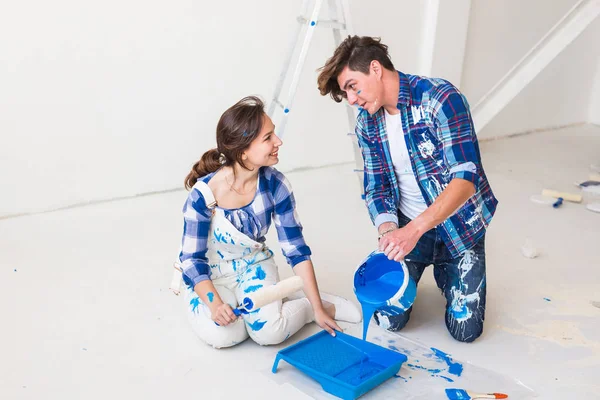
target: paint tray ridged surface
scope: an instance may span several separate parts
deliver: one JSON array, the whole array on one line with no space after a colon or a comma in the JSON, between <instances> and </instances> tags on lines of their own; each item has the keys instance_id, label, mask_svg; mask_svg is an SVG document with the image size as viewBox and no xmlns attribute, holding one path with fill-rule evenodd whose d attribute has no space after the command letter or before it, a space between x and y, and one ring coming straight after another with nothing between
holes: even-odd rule
<instances>
[{"instance_id":1,"label":"paint tray ridged surface","mask_svg":"<svg viewBox=\"0 0 600 400\"><path fill-rule=\"evenodd\" d=\"M278 352L271 372L276 373L279 360L284 360L319 382L325 391L343 399L355 399L379 385L396 374L407 357L402 354L339 332L333 337L324 330Z\"/></svg>"}]
</instances>

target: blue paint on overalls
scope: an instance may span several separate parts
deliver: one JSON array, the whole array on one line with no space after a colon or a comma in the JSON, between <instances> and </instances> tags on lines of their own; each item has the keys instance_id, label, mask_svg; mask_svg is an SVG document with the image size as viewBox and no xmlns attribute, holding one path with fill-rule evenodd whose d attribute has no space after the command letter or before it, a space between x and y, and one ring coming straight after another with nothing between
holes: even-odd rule
<instances>
[{"instance_id":1,"label":"blue paint on overalls","mask_svg":"<svg viewBox=\"0 0 600 400\"><path fill-rule=\"evenodd\" d=\"M255 275L252 279L264 280L266 276L266 275L262 267L258 266L256 270Z\"/></svg>"},{"instance_id":2,"label":"blue paint on overalls","mask_svg":"<svg viewBox=\"0 0 600 400\"><path fill-rule=\"evenodd\" d=\"M192 307L192 312L197 313L197 309L198 307L201 303L199 298L197 297L195 297L190 300L190 304Z\"/></svg>"},{"instance_id":3,"label":"blue paint on overalls","mask_svg":"<svg viewBox=\"0 0 600 400\"><path fill-rule=\"evenodd\" d=\"M258 331L261 330L266 323L268 321L262 321L258 320L251 323L250 323L246 321L247 325L254 331Z\"/></svg>"},{"instance_id":4,"label":"blue paint on overalls","mask_svg":"<svg viewBox=\"0 0 600 400\"><path fill-rule=\"evenodd\" d=\"M261 284L257 285L255 285L247 287L244 291L246 293L254 292L259 289L263 287L263 285Z\"/></svg>"}]
</instances>

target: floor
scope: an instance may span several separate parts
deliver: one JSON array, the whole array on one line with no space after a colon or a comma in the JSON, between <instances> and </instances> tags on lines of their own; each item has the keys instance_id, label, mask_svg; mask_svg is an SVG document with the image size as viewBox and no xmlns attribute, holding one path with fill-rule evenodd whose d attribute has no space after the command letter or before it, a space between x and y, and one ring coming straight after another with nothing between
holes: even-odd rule
<instances>
[{"instance_id":1,"label":"floor","mask_svg":"<svg viewBox=\"0 0 600 400\"><path fill-rule=\"evenodd\" d=\"M0 332L0 399L84 399L128 398L160 399L176 397L215 399L309 399L309 395L289 381L282 385L269 372L277 350L319 331L313 323L279 347L260 347L249 340L233 349L215 350L201 343L188 329L180 299L167 290L181 227L180 209L186 194L181 191L10 219L0 220L0 313L4 318ZM428 270L420 284L413 317L402 333L405 337L443 350L456 358L523 382L544 399L600 399L600 229L600 214L586 210L584 204L566 203L558 209L533 203L529 197L547 188L578 193L574 182L588 179L591 164L600 164L600 126L586 125L481 143L484 166L501 205L487 235L488 303L485 333L474 344L457 343L448 335L443 321L444 303ZM356 266L376 245L376 235L358 193L358 182L350 164L288 174L295 190L307 240L312 249L321 289L354 299L351 281ZM520 249L527 241L541 253L535 260L524 257ZM279 254L282 278L292 273Z\"/></svg>"}]
</instances>

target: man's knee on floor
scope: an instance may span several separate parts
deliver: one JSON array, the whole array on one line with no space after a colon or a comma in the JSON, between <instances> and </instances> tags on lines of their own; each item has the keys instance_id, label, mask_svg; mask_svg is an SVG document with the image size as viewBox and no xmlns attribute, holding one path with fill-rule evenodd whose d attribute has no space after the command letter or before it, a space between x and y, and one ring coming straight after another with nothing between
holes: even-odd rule
<instances>
[{"instance_id":1,"label":"man's knee on floor","mask_svg":"<svg viewBox=\"0 0 600 400\"><path fill-rule=\"evenodd\" d=\"M394 314L389 312L384 309L375 311L374 316L375 320L380 327L389 331L398 331L404 328L408 322L410 318L410 311L402 313L398 313Z\"/></svg>"},{"instance_id":2,"label":"man's knee on floor","mask_svg":"<svg viewBox=\"0 0 600 400\"><path fill-rule=\"evenodd\" d=\"M448 330L453 337L457 340L461 342L469 343L474 341L482 335L483 331L483 321L481 320L478 321L473 319L474 320L470 320L459 322L455 320L447 321Z\"/></svg>"}]
</instances>

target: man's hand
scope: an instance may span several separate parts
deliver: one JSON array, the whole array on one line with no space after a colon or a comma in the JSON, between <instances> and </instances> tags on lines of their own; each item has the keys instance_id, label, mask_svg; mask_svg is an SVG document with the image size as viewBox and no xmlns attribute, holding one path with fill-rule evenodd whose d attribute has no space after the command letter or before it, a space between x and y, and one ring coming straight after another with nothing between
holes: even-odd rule
<instances>
[{"instance_id":1,"label":"man's hand","mask_svg":"<svg viewBox=\"0 0 600 400\"><path fill-rule=\"evenodd\" d=\"M399 261L412 251L423 234L416 224L410 223L402 228L396 229L384 235L379 241L379 250L383 251L386 256L391 260Z\"/></svg>"}]
</instances>

